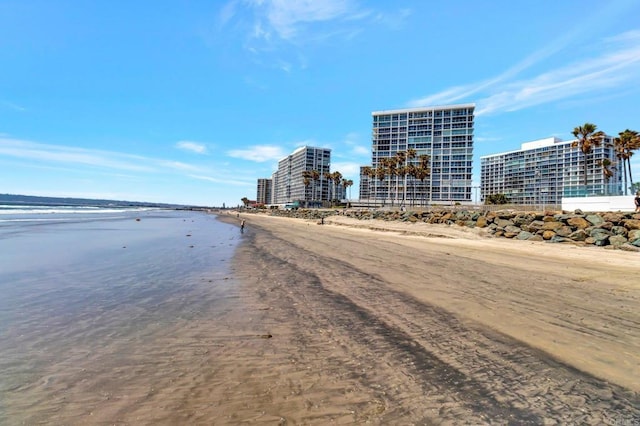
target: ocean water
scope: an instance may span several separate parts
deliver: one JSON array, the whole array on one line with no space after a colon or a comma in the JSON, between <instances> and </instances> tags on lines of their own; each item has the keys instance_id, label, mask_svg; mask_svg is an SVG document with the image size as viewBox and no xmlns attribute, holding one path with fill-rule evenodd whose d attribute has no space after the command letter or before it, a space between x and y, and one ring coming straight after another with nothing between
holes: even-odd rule
<instances>
[{"instance_id":1,"label":"ocean water","mask_svg":"<svg viewBox=\"0 0 640 426\"><path fill-rule=\"evenodd\" d=\"M220 222L212 215L200 212L143 209L108 209L43 206L39 208L0 206L0 417L12 424L45 422L62 407L68 412L82 414L82 404L72 405L88 388L82 386L90 379L82 372L92 371L105 382L135 354L153 363L153 357L147 349L177 324L212 316L224 310L225 300L233 295L235 285L229 266L235 249L243 237L239 227ZM57 420L67 424L75 423L64 417ZM71 398L75 388L79 394Z\"/></svg>"}]
</instances>

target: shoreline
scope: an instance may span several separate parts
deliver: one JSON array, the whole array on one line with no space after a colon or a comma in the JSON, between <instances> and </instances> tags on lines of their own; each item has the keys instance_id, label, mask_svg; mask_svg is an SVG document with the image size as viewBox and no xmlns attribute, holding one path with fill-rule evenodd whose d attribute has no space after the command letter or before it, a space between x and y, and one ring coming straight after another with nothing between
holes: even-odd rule
<instances>
[{"instance_id":1,"label":"shoreline","mask_svg":"<svg viewBox=\"0 0 640 426\"><path fill-rule=\"evenodd\" d=\"M354 403L363 420L432 422L441 419L486 423L488 419L499 422L507 412L525 422L560 420L592 423L639 419L640 318L637 310L640 286L631 279L640 273L636 253L582 246L492 238L481 232L440 225L358 220L339 216L326 217L323 226L316 221L240 213L239 218L227 214L225 221L246 220L244 239L234 260L234 268L246 291L258 298L263 322L273 338L264 344L278 346L278 352L306 354L310 351L322 354L324 361L305 359L304 365L322 381L342 382L340 378L354 376L353 363L367 366L359 379L341 385L356 387L362 399L333 400L334 408ZM291 419L304 422L308 413L291 399ZM449 374L460 375L459 382L470 388L458 389L446 380ZM434 399L415 399L427 389ZM444 412L437 400L452 400ZM278 372L281 380L300 371ZM269 371L273 366L268 356L262 366ZM277 389L270 389L271 400L279 398ZM437 414L424 414L439 406ZM404 385L406 392L396 390Z\"/></svg>"}]
</instances>

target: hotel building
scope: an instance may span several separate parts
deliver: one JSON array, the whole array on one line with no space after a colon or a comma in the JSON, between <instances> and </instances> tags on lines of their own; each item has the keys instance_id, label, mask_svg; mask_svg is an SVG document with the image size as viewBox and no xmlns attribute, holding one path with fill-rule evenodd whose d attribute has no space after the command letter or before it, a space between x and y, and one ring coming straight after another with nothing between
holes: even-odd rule
<instances>
[{"instance_id":1,"label":"hotel building","mask_svg":"<svg viewBox=\"0 0 640 426\"><path fill-rule=\"evenodd\" d=\"M278 162L278 169L272 176L272 204L283 204L299 202L303 205L321 205L323 201L328 201L333 193L333 182L326 179L325 174L330 172L331 149L304 146L299 148L289 155ZM302 173L312 171L318 171L318 179L305 179Z\"/></svg>"},{"instance_id":2,"label":"hotel building","mask_svg":"<svg viewBox=\"0 0 640 426\"><path fill-rule=\"evenodd\" d=\"M472 201L472 170L474 119L475 104L462 104L457 105L425 107L372 112L372 153L371 166L362 167L360 175L360 201L371 200L378 204L391 203L395 202L399 204L468 202ZM430 159L430 174L423 180L408 175L397 178L388 176L383 179L367 176L364 171L369 167L374 170L383 167L382 159L394 157L399 151L416 150L416 158L406 160L405 165L413 164L418 165L420 155L428 155Z\"/></svg>"},{"instance_id":3,"label":"hotel building","mask_svg":"<svg viewBox=\"0 0 640 426\"><path fill-rule=\"evenodd\" d=\"M561 205L562 197L573 197L591 195L620 195L622 188L621 173L615 165L615 155L612 138L606 135L601 146L595 147L587 157L587 186L584 185L584 155L578 147L572 147L573 141L563 141L554 137L523 143L520 150L485 156L481 157L481 200L484 201L489 195L504 194L512 204L553 205ZM602 162L606 158L612 163L608 169L614 174L608 178L604 175Z\"/></svg>"}]
</instances>

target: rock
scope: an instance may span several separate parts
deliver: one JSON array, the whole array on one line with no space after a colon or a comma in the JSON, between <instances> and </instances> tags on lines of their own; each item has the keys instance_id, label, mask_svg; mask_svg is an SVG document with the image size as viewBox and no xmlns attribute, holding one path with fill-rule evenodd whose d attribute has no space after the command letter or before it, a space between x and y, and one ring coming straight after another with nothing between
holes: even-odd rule
<instances>
[{"instance_id":1,"label":"rock","mask_svg":"<svg viewBox=\"0 0 640 426\"><path fill-rule=\"evenodd\" d=\"M640 220L636 219L628 219L624 221L623 220L624 226L625 228L629 230L640 230Z\"/></svg>"},{"instance_id":2,"label":"rock","mask_svg":"<svg viewBox=\"0 0 640 426\"><path fill-rule=\"evenodd\" d=\"M554 231L550 230L544 230L542 234L542 238L545 240L551 240L552 238L556 236L556 234Z\"/></svg>"},{"instance_id":3,"label":"rock","mask_svg":"<svg viewBox=\"0 0 640 426\"><path fill-rule=\"evenodd\" d=\"M530 232L534 233L540 230L542 230L543 225L544 227L544 222L539 220L536 220L527 225L527 230Z\"/></svg>"},{"instance_id":4,"label":"rock","mask_svg":"<svg viewBox=\"0 0 640 426\"><path fill-rule=\"evenodd\" d=\"M507 226L511 226L515 225L513 221L501 218L498 218L494 220L494 223L500 228L506 228Z\"/></svg>"},{"instance_id":5,"label":"rock","mask_svg":"<svg viewBox=\"0 0 640 426\"><path fill-rule=\"evenodd\" d=\"M573 240L572 240L568 238L557 235L554 235L550 240L550 242L557 243L561 243L568 242L573 243Z\"/></svg>"},{"instance_id":6,"label":"rock","mask_svg":"<svg viewBox=\"0 0 640 426\"><path fill-rule=\"evenodd\" d=\"M626 236L627 234L627 229L622 226L614 226L611 228L611 232L615 235L619 235Z\"/></svg>"},{"instance_id":7,"label":"rock","mask_svg":"<svg viewBox=\"0 0 640 426\"><path fill-rule=\"evenodd\" d=\"M628 242L626 237L625 237L621 235L612 235L614 236L610 236L608 240L611 245L616 248L620 247L626 243Z\"/></svg>"},{"instance_id":8,"label":"rock","mask_svg":"<svg viewBox=\"0 0 640 426\"><path fill-rule=\"evenodd\" d=\"M604 246L608 244L608 241L611 234L608 231L601 228L594 228L591 233L590 235L594 240L593 244L597 246Z\"/></svg>"},{"instance_id":9,"label":"rock","mask_svg":"<svg viewBox=\"0 0 640 426\"><path fill-rule=\"evenodd\" d=\"M530 223L534 221L536 217L530 214L520 214L513 219L514 224L517 226L521 227Z\"/></svg>"},{"instance_id":10,"label":"rock","mask_svg":"<svg viewBox=\"0 0 640 426\"><path fill-rule=\"evenodd\" d=\"M597 227L605 229L609 231L611 231L614 225L613 224L613 223L605 221L605 222L602 223Z\"/></svg>"},{"instance_id":11,"label":"rock","mask_svg":"<svg viewBox=\"0 0 640 426\"><path fill-rule=\"evenodd\" d=\"M604 213L603 213L602 217L605 222L611 222L614 224L620 224L624 218L624 214L620 213L612 212L606 212Z\"/></svg>"},{"instance_id":12,"label":"rock","mask_svg":"<svg viewBox=\"0 0 640 426\"><path fill-rule=\"evenodd\" d=\"M565 225L561 222L553 221L546 221L542 227L543 230L550 230L555 231L559 229Z\"/></svg>"},{"instance_id":13,"label":"rock","mask_svg":"<svg viewBox=\"0 0 640 426\"><path fill-rule=\"evenodd\" d=\"M604 222L604 220L601 216L594 214L590 214L585 217L585 219L593 225L596 226L598 226Z\"/></svg>"},{"instance_id":14,"label":"rock","mask_svg":"<svg viewBox=\"0 0 640 426\"><path fill-rule=\"evenodd\" d=\"M531 233L526 231L522 231L515 237L519 240L528 240L532 238L535 235Z\"/></svg>"},{"instance_id":15,"label":"rock","mask_svg":"<svg viewBox=\"0 0 640 426\"><path fill-rule=\"evenodd\" d=\"M585 241L588 235L587 234L584 229L578 229L570 234L568 237L574 241Z\"/></svg>"},{"instance_id":16,"label":"rock","mask_svg":"<svg viewBox=\"0 0 640 426\"><path fill-rule=\"evenodd\" d=\"M591 225L590 224L587 220L582 217L572 217L566 221L567 224L571 226L580 229L584 229Z\"/></svg>"},{"instance_id":17,"label":"rock","mask_svg":"<svg viewBox=\"0 0 640 426\"><path fill-rule=\"evenodd\" d=\"M514 235L513 236L517 235L521 232L522 232L521 228L518 227L514 225L509 225L504 228L505 233L509 233Z\"/></svg>"},{"instance_id":18,"label":"rock","mask_svg":"<svg viewBox=\"0 0 640 426\"><path fill-rule=\"evenodd\" d=\"M563 226L562 226L556 230L555 231L557 235L563 237L567 237L573 232L573 228L569 226L565 225Z\"/></svg>"}]
</instances>

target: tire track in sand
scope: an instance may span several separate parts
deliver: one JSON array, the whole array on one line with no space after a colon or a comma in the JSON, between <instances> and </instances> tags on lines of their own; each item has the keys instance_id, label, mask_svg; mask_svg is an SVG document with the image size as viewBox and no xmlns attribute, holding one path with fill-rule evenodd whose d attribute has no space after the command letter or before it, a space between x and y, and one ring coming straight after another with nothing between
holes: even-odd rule
<instances>
[{"instance_id":1,"label":"tire track in sand","mask_svg":"<svg viewBox=\"0 0 640 426\"><path fill-rule=\"evenodd\" d=\"M444 310L417 300L393 289L384 281L335 258L322 257L265 231L256 236L257 242L251 249L253 261L270 271L280 271L281 276L273 276L280 284L272 286L269 298L296 307L296 321L304 324L303 330L310 334L319 329L333 331L325 335L328 357L332 343L343 346L342 359L333 360L345 366L366 365L357 376L365 387L377 389L378 397L386 401L386 410L379 418L389 421L409 418L419 422L461 421L475 423L504 423L533 424L562 422L590 424L604 424L640 418L637 399L622 389L612 386L555 361L545 354L510 338L474 324L464 323Z\"/></svg>"}]
</instances>

